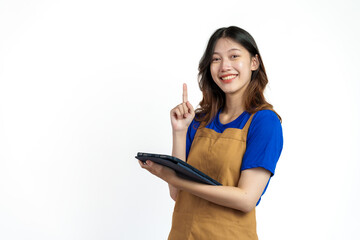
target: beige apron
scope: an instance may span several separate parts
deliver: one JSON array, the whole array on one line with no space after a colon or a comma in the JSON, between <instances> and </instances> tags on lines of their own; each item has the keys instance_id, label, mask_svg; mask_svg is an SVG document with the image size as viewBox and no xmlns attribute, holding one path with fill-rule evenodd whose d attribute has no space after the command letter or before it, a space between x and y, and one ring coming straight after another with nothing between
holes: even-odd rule
<instances>
[{"instance_id":1,"label":"beige apron","mask_svg":"<svg viewBox=\"0 0 360 240\"><path fill-rule=\"evenodd\" d=\"M248 213L215 204L184 191L179 191L174 210L171 231L168 240L231 240L235 239L248 240L258 239L256 231L256 226L255 209ZM218 133L211 129L206 128L201 124L195 135L188 158L188 163L221 183L225 186L237 186L239 182L242 159L246 149L246 142L248 130L253 116L252 114L243 129L228 128L222 133Z\"/></svg>"}]
</instances>

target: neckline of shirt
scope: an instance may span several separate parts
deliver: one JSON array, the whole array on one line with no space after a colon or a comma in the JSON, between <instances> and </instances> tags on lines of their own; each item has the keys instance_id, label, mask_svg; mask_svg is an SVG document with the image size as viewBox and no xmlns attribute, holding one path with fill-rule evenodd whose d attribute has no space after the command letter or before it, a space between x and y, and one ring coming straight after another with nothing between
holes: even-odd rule
<instances>
[{"instance_id":1,"label":"neckline of shirt","mask_svg":"<svg viewBox=\"0 0 360 240\"><path fill-rule=\"evenodd\" d=\"M215 124L218 128L223 129L229 128L228 127L233 125L239 121L239 119L241 119L248 113L245 111L243 111L237 118L230 122L225 124L222 124L220 121L219 116L222 111L222 109L220 109L217 114L215 120Z\"/></svg>"}]
</instances>

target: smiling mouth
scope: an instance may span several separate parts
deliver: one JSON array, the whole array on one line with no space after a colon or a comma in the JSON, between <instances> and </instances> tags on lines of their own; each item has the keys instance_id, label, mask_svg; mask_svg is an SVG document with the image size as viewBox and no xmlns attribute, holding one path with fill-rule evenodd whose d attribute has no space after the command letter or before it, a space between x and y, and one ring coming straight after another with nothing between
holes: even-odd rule
<instances>
[{"instance_id":1,"label":"smiling mouth","mask_svg":"<svg viewBox=\"0 0 360 240\"><path fill-rule=\"evenodd\" d=\"M221 80L226 83L229 82L230 82L238 76L235 74L231 74L233 75L227 75L220 77Z\"/></svg>"}]
</instances>

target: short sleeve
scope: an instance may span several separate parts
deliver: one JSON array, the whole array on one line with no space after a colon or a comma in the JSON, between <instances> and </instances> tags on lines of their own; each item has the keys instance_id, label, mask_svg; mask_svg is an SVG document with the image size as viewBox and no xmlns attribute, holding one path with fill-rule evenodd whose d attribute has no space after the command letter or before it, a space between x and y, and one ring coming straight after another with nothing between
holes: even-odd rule
<instances>
[{"instance_id":1,"label":"short sleeve","mask_svg":"<svg viewBox=\"0 0 360 240\"><path fill-rule=\"evenodd\" d=\"M283 138L281 122L277 116L273 111L269 110L263 110L256 112L249 128L247 139L247 145L245 153L242 162L241 171L252 168L261 167L271 172L272 177L274 175L276 166L282 150L283 146Z\"/></svg>"}]
</instances>

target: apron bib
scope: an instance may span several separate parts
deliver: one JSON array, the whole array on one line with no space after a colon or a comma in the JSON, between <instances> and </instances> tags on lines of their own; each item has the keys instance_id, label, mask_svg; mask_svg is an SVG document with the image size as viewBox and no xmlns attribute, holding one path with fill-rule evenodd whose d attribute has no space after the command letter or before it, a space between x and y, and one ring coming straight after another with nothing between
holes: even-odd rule
<instances>
[{"instance_id":1,"label":"apron bib","mask_svg":"<svg viewBox=\"0 0 360 240\"><path fill-rule=\"evenodd\" d=\"M168 239L173 240L231 240L235 239L248 240L258 239L256 231L256 226L255 209L248 213L215 204L184 191L179 191L175 205L172 222L172 227ZM195 135L188 158L187 162L193 166L219 182L225 186L237 186L239 182L242 159L246 149L246 142L248 130L253 116L252 114L243 129L228 128L222 133L218 133L211 129L205 128L204 124L201 124Z\"/></svg>"}]
</instances>

